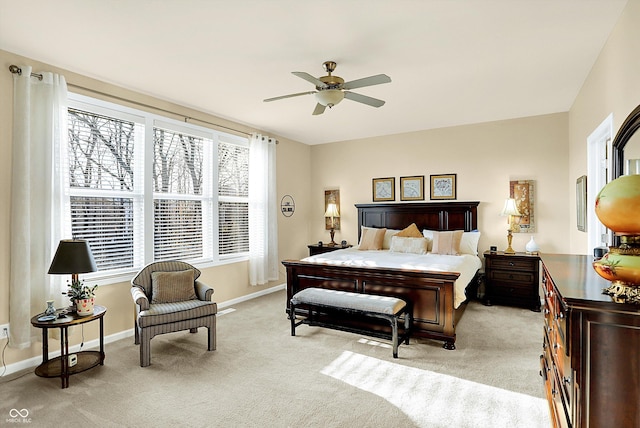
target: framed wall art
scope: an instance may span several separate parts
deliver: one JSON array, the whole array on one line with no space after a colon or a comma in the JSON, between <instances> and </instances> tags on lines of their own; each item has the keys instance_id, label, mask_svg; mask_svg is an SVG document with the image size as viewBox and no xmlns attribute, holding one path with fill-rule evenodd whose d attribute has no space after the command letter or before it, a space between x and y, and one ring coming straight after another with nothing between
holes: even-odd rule
<instances>
[{"instance_id":1,"label":"framed wall art","mask_svg":"<svg viewBox=\"0 0 640 428\"><path fill-rule=\"evenodd\" d=\"M577 179L576 184L576 198L577 220L577 229L580 231L587 232L587 223L586 225L587 215L586 209L587 201L587 178L585 174Z\"/></svg>"},{"instance_id":2,"label":"framed wall art","mask_svg":"<svg viewBox=\"0 0 640 428\"><path fill-rule=\"evenodd\" d=\"M325 190L324 199L325 197L324 211L322 212L326 212L328 207L329 203L335 203L338 213L340 213L340 192L338 188L334 190ZM333 225L331 217L325 217L325 230L329 230L333 227L334 230L340 230L340 217L333 217Z\"/></svg>"},{"instance_id":3,"label":"framed wall art","mask_svg":"<svg viewBox=\"0 0 640 428\"><path fill-rule=\"evenodd\" d=\"M376 178L372 179L373 202L386 201L395 201L395 177L390 177L388 178Z\"/></svg>"},{"instance_id":4,"label":"framed wall art","mask_svg":"<svg viewBox=\"0 0 640 428\"><path fill-rule=\"evenodd\" d=\"M514 224L513 233L533 233L536 231L535 220L535 206L534 202L535 190L535 180L518 180L516 181L510 181L510 198L515 199L518 210L521 214L520 220L518 224Z\"/></svg>"},{"instance_id":5,"label":"framed wall art","mask_svg":"<svg viewBox=\"0 0 640 428\"><path fill-rule=\"evenodd\" d=\"M438 175L430 175L431 180L430 199L433 200L439 200L456 199L456 174L442 174Z\"/></svg>"},{"instance_id":6,"label":"framed wall art","mask_svg":"<svg viewBox=\"0 0 640 428\"><path fill-rule=\"evenodd\" d=\"M400 177L400 201L413 201L424 200L424 176L409 176L407 177Z\"/></svg>"}]
</instances>

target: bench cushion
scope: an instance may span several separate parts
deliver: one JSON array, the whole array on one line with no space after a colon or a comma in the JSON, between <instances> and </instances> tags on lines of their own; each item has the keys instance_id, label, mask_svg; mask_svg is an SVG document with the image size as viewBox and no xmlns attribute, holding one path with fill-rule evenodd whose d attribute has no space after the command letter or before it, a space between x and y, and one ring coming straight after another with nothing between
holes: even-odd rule
<instances>
[{"instance_id":1,"label":"bench cushion","mask_svg":"<svg viewBox=\"0 0 640 428\"><path fill-rule=\"evenodd\" d=\"M294 305L305 304L330 306L331 307L350 309L366 312L394 315L407 305L403 300L394 297L357 293L335 290L315 288L307 288L298 292L292 297L291 302Z\"/></svg>"}]
</instances>

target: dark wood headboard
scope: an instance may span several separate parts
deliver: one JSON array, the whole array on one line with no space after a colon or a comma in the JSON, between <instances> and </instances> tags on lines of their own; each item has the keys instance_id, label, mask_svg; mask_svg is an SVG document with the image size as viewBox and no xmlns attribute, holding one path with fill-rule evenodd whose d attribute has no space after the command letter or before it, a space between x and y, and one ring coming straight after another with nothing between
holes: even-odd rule
<instances>
[{"instance_id":1,"label":"dark wood headboard","mask_svg":"<svg viewBox=\"0 0 640 428\"><path fill-rule=\"evenodd\" d=\"M477 229L477 207L480 201L462 202L404 203L372 204L355 204L358 211L358 240L361 233L361 226L394 229L403 229L414 222L419 230L427 229L440 231L455 230L471 231Z\"/></svg>"}]
</instances>

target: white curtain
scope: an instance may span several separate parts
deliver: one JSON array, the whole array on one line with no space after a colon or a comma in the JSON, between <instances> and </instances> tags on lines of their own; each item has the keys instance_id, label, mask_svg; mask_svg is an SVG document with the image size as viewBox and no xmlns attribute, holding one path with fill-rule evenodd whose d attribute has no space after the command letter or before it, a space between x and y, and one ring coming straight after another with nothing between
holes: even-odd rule
<instances>
[{"instance_id":1,"label":"white curtain","mask_svg":"<svg viewBox=\"0 0 640 428\"><path fill-rule=\"evenodd\" d=\"M11 198L10 275L9 301L10 345L16 348L27 348L39 335L37 330L31 328L30 318L44 311L47 299L54 299L58 308L62 301L60 277L47 275L50 262L64 231L64 223L61 217L61 208L64 203L64 188L61 184L61 150L66 150L67 126L67 89L64 77L51 73L42 73L42 80L31 76L31 67L22 65L22 75L14 74L14 91Z\"/></svg>"},{"instance_id":2,"label":"white curtain","mask_svg":"<svg viewBox=\"0 0 640 428\"><path fill-rule=\"evenodd\" d=\"M251 134L249 149L249 277L251 286L266 284L269 280L278 280L278 271L277 206L276 179L276 141L260 134Z\"/></svg>"}]
</instances>

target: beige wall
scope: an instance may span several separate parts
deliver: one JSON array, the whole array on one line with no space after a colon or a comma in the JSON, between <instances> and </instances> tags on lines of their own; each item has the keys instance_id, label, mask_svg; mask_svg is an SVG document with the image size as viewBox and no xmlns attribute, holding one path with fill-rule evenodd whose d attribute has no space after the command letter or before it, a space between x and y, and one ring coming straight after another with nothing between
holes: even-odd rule
<instances>
[{"instance_id":1,"label":"beige wall","mask_svg":"<svg viewBox=\"0 0 640 428\"><path fill-rule=\"evenodd\" d=\"M26 58L0 50L0 94L0 149L3 154L0 158L0 252L0 324L9 323L9 306L10 223L11 141L13 76L8 71L9 64L31 65L35 71L54 71L64 75L72 91L108 100L110 98L74 88L72 84L175 112L184 115L198 118L245 132L252 132L256 130L222 119L123 89ZM273 135L278 139L277 158L278 201L287 193L296 199L296 213L288 219L278 213L279 241L279 259L294 259L304 256L308 239L307 217L309 204L309 192L310 146ZM240 262L204 269L202 280L215 288L214 301L224 302L264 290L285 282L284 269L280 267L280 280L261 287L251 287L248 283L248 271L247 262ZM133 306L129 291L129 282L100 286L97 293L97 302L109 308L105 318L105 336L132 329L133 325ZM19 351L8 348L5 354L5 363L10 364L41 355L41 343L35 343L31 348ZM85 329L84 334L87 341L97 338L97 327L90 323ZM70 339L71 345L80 343L79 330ZM58 346L54 340L50 346L54 351ZM136 104L131 107L144 109Z\"/></svg>"},{"instance_id":2,"label":"beige wall","mask_svg":"<svg viewBox=\"0 0 640 428\"><path fill-rule=\"evenodd\" d=\"M400 202L399 187L399 176L425 175L425 201L429 201L429 174L457 173L457 201L481 201L478 210L479 230L483 233L479 244L481 252L494 245L503 250L506 246L507 221L499 214L509 193L509 180L536 180L535 211L537 231L533 236L544 252L569 252L567 229L569 222L567 210L558 210L557 206L565 206L569 194L566 188L568 155L567 113L542 116L401 134L312 146L312 190L311 241L329 241L328 232L324 230L323 215L324 189L340 188L341 208L341 230L336 232L336 242L344 239L353 244L357 239L357 213L354 203L372 203L372 179L379 177L396 177L396 202ZM512 247L517 251L522 251L531 234L515 234Z\"/></svg>"},{"instance_id":3,"label":"beige wall","mask_svg":"<svg viewBox=\"0 0 640 428\"><path fill-rule=\"evenodd\" d=\"M640 80L639 76L640 64L640 0L630 0L603 49L569 112L569 142L568 187L573 190L577 177L587 174L587 138L609 114L613 112L613 121L614 131L617 131L627 116L640 102ZM587 233L577 231L575 209L575 192L570 191L569 206L571 224L569 239L571 244L570 251L576 253L588 253Z\"/></svg>"}]
</instances>

